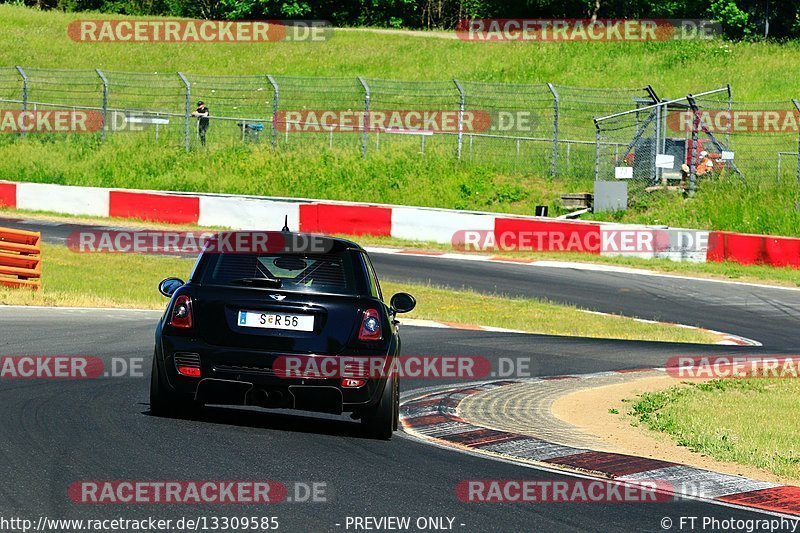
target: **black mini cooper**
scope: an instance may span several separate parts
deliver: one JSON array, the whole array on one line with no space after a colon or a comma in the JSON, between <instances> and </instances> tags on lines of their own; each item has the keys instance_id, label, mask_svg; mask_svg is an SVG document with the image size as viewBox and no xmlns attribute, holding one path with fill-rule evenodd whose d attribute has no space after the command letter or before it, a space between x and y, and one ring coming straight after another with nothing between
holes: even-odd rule
<instances>
[{"instance_id":1,"label":"black mini cooper","mask_svg":"<svg viewBox=\"0 0 800 533\"><path fill-rule=\"evenodd\" d=\"M272 408L286 408L338 414L352 413L374 437L389 439L398 426L399 386L397 374L391 370L401 349L396 314L411 311L417 302L407 293L396 293L387 307L368 254L358 244L342 239L287 232L227 232L216 235L205 246L187 282L172 277L162 281L158 289L171 300L156 329L150 393L151 412L156 415L175 415L210 404L245 405Z\"/></svg>"}]
</instances>

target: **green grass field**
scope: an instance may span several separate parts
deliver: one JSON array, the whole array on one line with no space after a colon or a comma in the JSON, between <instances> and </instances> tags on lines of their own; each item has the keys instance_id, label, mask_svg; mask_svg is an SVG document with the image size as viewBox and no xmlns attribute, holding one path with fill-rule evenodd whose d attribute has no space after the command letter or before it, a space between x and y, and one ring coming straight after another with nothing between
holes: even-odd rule
<instances>
[{"instance_id":1,"label":"green grass field","mask_svg":"<svg viewBox=\"0 0 800 533\"><path fill-rule=\"evenodd\" d=\"M171 102L183 102L175 71L199 74L347 77L353 85L356 77L424 81L460 79L482 82L506 82L585 87L641 87L651 83L665 98L732 84L736 100L787 102L800 94L794 82L800 72L800 43L739 43L712 41L629 43L478 43L455 39L353 30L335 32L330 40L322 43L209 44L137 43L80 43L69 40L65 27L76 18L114 18L108 15L44 12L1 4L0 65L60 69L95 69L155 73L172 76ZM211 128L209 149L183 153L180 141L181 128L170 126L156 143L152 132L111 134L104 145L95 135L65 139L31 134L23 141L12 135L0 140L0 179L157 189L313 197L532 214L535 205L546 204L558 213L561 193L591 190L594 147L574 145L569 164L563 145L558 153L563 177L549 179L548 144L521 145L521 159L513 157L513 141L477 143L473 161L454 161L455 141L451 136L433 136L421 157L419 140L370 136L369 155L361 158L358 137L339 133L329 149L325 138L284 142L273 152L268 142L245 146L237 141L235 126L223 122ZM617 220L800 236L799 188L791 179L778 186L774 175L766 170L749 173L746 185L735 180L705 181L696 198L688 200L672 195L653 195ZM581 110L564 109L563 136L593 139L592 115L600 111L577 91L563 98ZM31 99L56 100L60 88L36 82L59 74L50 72L31 77ZM0 91L21 92L16 72L10 69L0 78ZM82 88L79 97L100 103L95 80ZM129 90L112 83L110 100ZM154 86L147 97L157 100L166 89ZM211 111L224 105L208 94ZM193 95L203 95L202 83L193 89ZM338 82L319 81L318 90ZM257 105L269 109L267 97ZM295 96L294 105L302 105L302 97Z\"/></svg>"},{"instance_id":2,"label":"green grass field","mask_svg":"<svg viewBox=\"0 0 800 533\"><path fill-rule=\"evenodd\" d=\"M797 438L797 429L800 424L800 414L796 407L800 384L796 379L783 379L744 378L740 379L715 380L698 384L683 384L659 392L643 394L634 401L629 413L649 429L666 433L679 445L720 460L752 465L795 480L800 479L800 442Z\"/></svg>"},{"instance_id":3,"label":"green grass field","mask_svg":"<svg viewBox=\"0 0 800 533\"><path fill-rule=\"evenodd\" d=\"M718 339L706 332L677 327L672 325L642 323L623 317L588 314L575 307L559 305L541 300L482 295L465 289L457 291L430 286L383 281L382 288L386 298L399 291L411 292L418 298L418 307L406 317L458 323L469 325L478 324L546 334L681 342L712 343ZM167 301L156 289L162 278L173 276L186 279L194 263L192 259L133 254L78 254L62 246L44 244L42 248L43 262L43 289L38 292L0 287L0 304L94 307L128 307L152 309L163 309Z\"/></svg>"},{"instance_id":4,"label":"green grass field","mask_svg":"<svg viewBox=\"0 0 800 533\"><path fill-rule=\"evenodd\" d=\"M488 43L365 31L337 31L329 41L320 43L212 44L136 43L94 44L73 42L67 37L66 26L70 21L83 18L121 18L117 16L92 13L70 14L43 12L0 4L4 46L0 50L0 65L26 65L47 68L79 68L150 72L186 72L229 74L278 74L312 76L355 76L407 80L446 80L454 78L476 81L530 83L552 82L564 85L591 87L642 87L650 82L666 94L681 95L698 88L714 88L730 82L735 88L737 98L752 100L786 99L798 91L795 81L800 75L800 44L740 43L713 41L627 43L540 43L520 42Z\"/></svg>"}]
</instances>

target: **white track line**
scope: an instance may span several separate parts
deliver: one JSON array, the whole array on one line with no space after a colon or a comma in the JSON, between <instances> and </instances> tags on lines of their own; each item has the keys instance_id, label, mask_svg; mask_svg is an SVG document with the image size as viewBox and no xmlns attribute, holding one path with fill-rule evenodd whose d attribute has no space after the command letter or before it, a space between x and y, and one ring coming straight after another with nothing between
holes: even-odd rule
<instances>
[{"instance_id":1,"label":"white track line","mask_svg":"<svg viewBox=\"0 0 800 533\"><path fill-rule=\"evenodd\" d=\"M782 290L800 292L800 287L790 287L720 279L667 273L652 270L585 262L572 262L548 260L533 260L529 262L508 260L486 255L445 252L438 254L433 254L429 252L414 253L418 250L384 247L364 247L368 253L455 260L484 262L514 265L524 267L557 268L645 276L660 277L700 282L719 283L758 288Z\"/></svg>"}]
</instances>

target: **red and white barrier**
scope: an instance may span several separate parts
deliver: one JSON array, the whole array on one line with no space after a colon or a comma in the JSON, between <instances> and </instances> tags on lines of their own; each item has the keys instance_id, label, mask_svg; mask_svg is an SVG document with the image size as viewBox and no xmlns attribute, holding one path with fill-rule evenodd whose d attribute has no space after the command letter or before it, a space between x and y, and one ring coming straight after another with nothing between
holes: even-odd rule
<instances>
[{"instance_id":1,"label":"red and white barrier","mask_svg":"<svg viewBox=\"0 0 800 533\"><path fill-rule=\"evenodd\" d=\"M13 204L17 209L44 211L75 215L92 216L110 216L109 199L109 189L34 183L18 183L11 185L16 187L16 196Z\"/></svg>"},{"instance_id":2,"label":"red and white barrier","mask_svg":"<svg viewBox=\"0 0 800 533\"><path fill-rule=\"evenodd\" d=\"M118 189L0 181L0 206L75 215L129 218L156 222L225 227L235 229L262 229L277 230L283 227L285 216L291 229L332 234L389 236L409 240L450 244L457 232L471 231L491 237L498 247L508 249L519 248L543 251L565 251L698 262L718 261L800 267L800 238L740 234L731 232L694 230L554 219L429 208L317 200ZM669 251L651 251L640 245L651 234L672 244Z\"/></svg>"},{"instance_id":3,"label":"red and white barrier","mask_svg":"<svg viewBox=\"0 0 800 533\"><path fill-rule=\"evenodd\" d=\"M714 231L709 234L708 261L730 261L743 264L763 264L777 266L783 266L800 267L800 239L796 238L749 234L741 234L730 232Z\"/></svg>"},{"instance_id":4,"label":"red and white barrier","mask_svg":"<svg viewBox=\"0 0 800 533\"><path fill-rule=\"evenodd\" d=\"M391 236L402 239L443 243L450 243L457 232L465 230L494 231L495 227L495 215L491 214L469 213L448 210L393 206L391 219L392 225Z\"/></svg>"},{"instance_id":5,"label":"red and white barrier","mask_svg":"<svg viewBox=\"0 0 800 533\"><path fill-rule=\"evenodd\" d=\"M282 229L285 220L289 228L298 228L300 224L298 206L297 202L283 202L279 201L269 202L254 198L221 197L213 196L200 196L200 210L197 223L201 226L217 226L248 230L271 229Z\"/></svg>"},{"instance_id":6,"label":"red and white barrier","mask_svg":"<svg viewBox=\"0 0 800 533\"><path fill-rule=\"evenodd\" d=\"M304 232L334 234L388 236L392 236L392 208L388 206L349 204L332 204L321 202L311 202L299 205L299 229Z\"/></svg>"}]
</instances>

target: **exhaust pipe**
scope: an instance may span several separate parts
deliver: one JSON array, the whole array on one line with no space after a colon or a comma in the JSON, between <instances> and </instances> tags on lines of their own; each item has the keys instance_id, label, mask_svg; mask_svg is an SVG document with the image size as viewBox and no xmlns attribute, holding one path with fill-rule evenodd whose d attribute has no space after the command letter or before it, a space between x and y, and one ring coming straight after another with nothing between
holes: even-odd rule
<instances>
[{"instance_id":1,"label":"exhaust pipe","mask_svg":"<svg viewBox=\"0 0 800 533\"><path fill-rule=\"evenodd\" d=\"M285 402L286 398L282 392L278 390L279 391L273 391L269 396L270 399L273 403L277 405L281 405Z\"/></svg>"},{"instance_id":2,"label":"exhaust pipe","mask_svg":"<svg viewBox=\"0 0 800 533\"><path fill-rule=\"evenodd\" d=\"M261 406L267 406L270 399L269 394L266 390L262 389L254 389L250 395L249 403L252 405Z\"/></svg>"}]
</instances>

